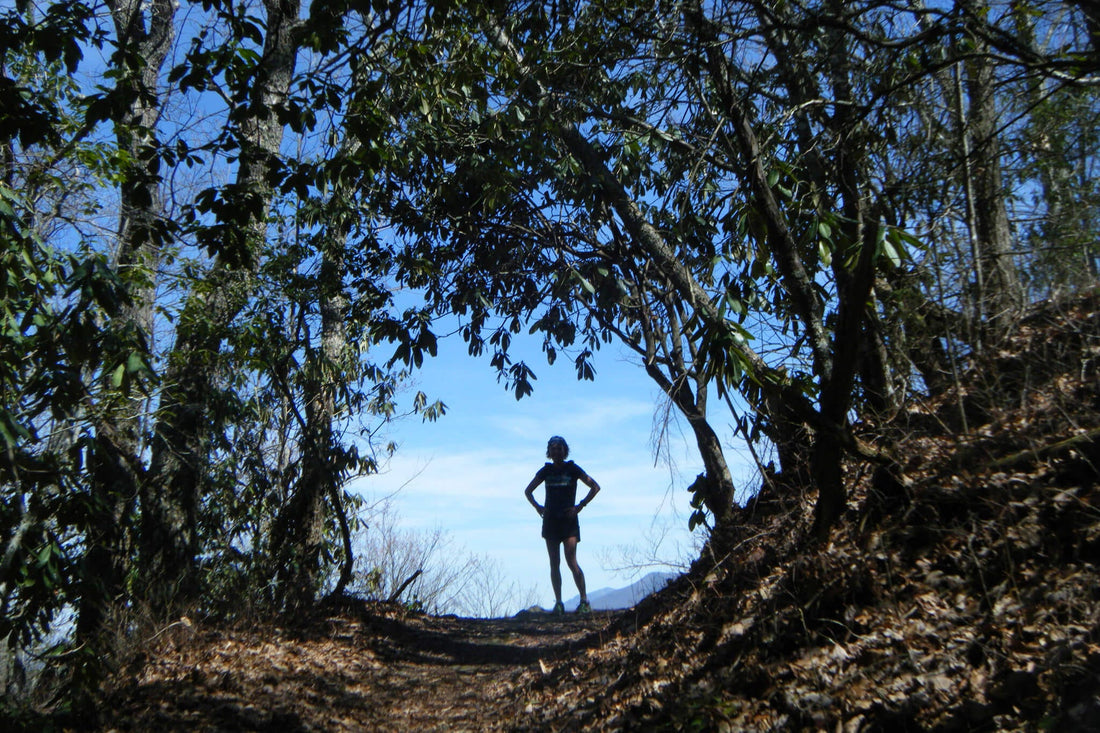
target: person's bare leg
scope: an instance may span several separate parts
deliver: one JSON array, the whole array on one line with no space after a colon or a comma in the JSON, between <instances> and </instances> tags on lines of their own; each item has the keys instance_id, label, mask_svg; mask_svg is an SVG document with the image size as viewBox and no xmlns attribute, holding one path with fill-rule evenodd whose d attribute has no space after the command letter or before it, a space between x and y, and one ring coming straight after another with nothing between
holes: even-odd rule
<instances>
[{"instance_id":1,"label":"person's bare leg","mask_svg":"<svg viewBox=\"0 0 1100 733\"><path fill-rule=\"evenodd\" d=\"M551 580L556 602L561 604L562 600L562 578L560 568L560 542L547 539L546 544L550 562Z\"/></svg>"},{"instance_id":2,"label":"person's bare leg","mask_svg":"<svg viewBox=\"0 0 1100 733\"><path fill-rule=\"evenodd\" d=\"M563 541L565 552L565 558L568 566L571 571L580 596L580 603L587 603L587 597L585 579L583 572L578 563L576 558L578 539L577 537L570 537ZM559 585L560 583L560 572L559 574Z\"/></svg>"}]
</instances>

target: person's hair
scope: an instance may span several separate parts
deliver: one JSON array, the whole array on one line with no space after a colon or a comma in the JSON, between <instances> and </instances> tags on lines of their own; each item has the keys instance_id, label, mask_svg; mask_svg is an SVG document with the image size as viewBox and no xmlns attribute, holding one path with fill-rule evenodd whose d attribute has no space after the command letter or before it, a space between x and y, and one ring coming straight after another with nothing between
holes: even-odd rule
<instances>
[{"instance_id":1,"label":"person's hair","mask_svg":"<svg viewBox=\"0 0 1100 733\"><path fill-rule=\"evenodd\" d=\"M560 444L564 450L564 454L563 458L568 458L569 452L569 446L563 437L554 435L550 438L547 444L547 457L550 458L550 446L556 443Z\"/></svg>"}]
</instances>

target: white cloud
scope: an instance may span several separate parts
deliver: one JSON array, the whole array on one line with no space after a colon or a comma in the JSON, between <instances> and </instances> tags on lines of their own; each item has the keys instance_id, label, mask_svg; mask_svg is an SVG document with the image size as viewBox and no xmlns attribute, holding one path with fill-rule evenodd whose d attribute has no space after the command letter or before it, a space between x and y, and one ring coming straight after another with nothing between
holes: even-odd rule
<instances>
[{"instance_id":1,"label":"white cloud","mask_svg":"<svg viewBox=\"0 0 1100 733\"><path fill-rule=\"evenodd\" d=\"M511 450L506 446L472 446L470 451L417 455L397 453L384 474L364 480L358 487L366 494L378 497L400 490L393 500L403 526L426 531L440 527L452 535L459 546L498 561L506 575L521 584L539 583L540 593L549 593L545 548L540 537L540 520L524 499L523 490L543 460L541 442L537 450ZM624 585L623 575L610 572L601 565L612 556L620 566L623 547L642 545L636 549L643 556L648 550L645 539L655 524L667 526L674 537L670 544L691 545L686 526L686 507L689 498L681 482L669 489L670 477L666 467L654 467L646 452L630 454L606 450L581 464L604 488L582 515L581 561L592 588ZM565 595L573 594L571 583L566 583Z\"/></svg>"},{"instance_id":2,"label":"white cloud","mask_svg":"<svg viewBox=\"0 0 1100 733\"><path fill-rule=\"evenodd\" d=\"M591 589L625 585L624 576L611 573L603 565L621 565L622 546L633 546L643 556L663 533L666 548L691 547L692 539L686 528L689 496L684 490L700 469L693 446L674 429L672 452L679 466L674 473L662 462L655 466L651 446L655 411L660 403L654 387L638 366L603 361L595 383L577 383L569 366L540 369L534 395L518 402L495 382L487 366L464 356L435 364L422 374L420 388L450 404L449 413L436 423L424 425L412 419L392 425L391 433L401 446L381 474L358 480L351 487L367 496L380 498L392 494L401 527L418 530L445 529L465 551L497 560L505 573L522 585L537 583L544 600L550 597L545 547L539 535L540 520L522 496L524 488L545 460L545 443L550 434L564 435L571 445L571 457L601 484L603 492L582 515L581 561ZM566 577L565 596L573 595L571 580Z\"/></svg>"}]
</instances>

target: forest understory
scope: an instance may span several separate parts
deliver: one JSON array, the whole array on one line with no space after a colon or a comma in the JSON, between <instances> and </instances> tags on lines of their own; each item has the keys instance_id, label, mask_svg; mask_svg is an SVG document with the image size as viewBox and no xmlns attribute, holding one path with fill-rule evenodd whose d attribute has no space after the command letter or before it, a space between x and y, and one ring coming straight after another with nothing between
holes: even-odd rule
<instances>
[{"instance_id":1,"label":"forest understory","mask_svg":"<svg viewBox=\"0 0 1100 733\"><path fill-rule=\"evenodd\" d=\"M0 9L0 632L0 730L477 730L1100 731L1100 60L1100 11L1096 2L700 2L401 2L45 0ZM428 561L394 564L361 484L402 460L400 420L438 421L474 392L440 342L458 345L518 401L532 395L544 366L615 385L619 366L644 369L657 442L677 419L696 475L663 477L707 543L686 574L630 611L555 619L542 613L484 620L513 601L486 562L468 598L434 601L411 585ZM588 412L555 403L552 427L620 468L642 464L607 444L642 446L599 414L646 423L609 392ZM499 426L491 433L516 439L477 459L526 473L530 434ZM452 421L438 439L469 459L471 434ZM739 487L731 460L751 451L761 476ZM635 526L614 508L617 529Z\"/></svg>"},{"instance_id":2,"label":"forest understory","mask_svg":"<svg viewBox=\"0 0 1100 733\"><path fill-rule=\"evenodd\" d=\"M422 616L395 604L369 604L346 597L292 623L268 622L224 628L195 622L176 623L161 633L101 686L97 721L35 715L10 721L6 729L191 730L610 730L1064 731L1095 730L1100 704L1100 294L1062 304L1047 304L1024 320L987 363L972 364L957 389L861 430L892 450L899 463L892 471L854 463L848 465L848 512L826 545L810 540L813 491L766 487L741 513L730 535L714 538L688 574L629 611L556 618L528 612L504 620Z\"/></svg>"}]
</instances>

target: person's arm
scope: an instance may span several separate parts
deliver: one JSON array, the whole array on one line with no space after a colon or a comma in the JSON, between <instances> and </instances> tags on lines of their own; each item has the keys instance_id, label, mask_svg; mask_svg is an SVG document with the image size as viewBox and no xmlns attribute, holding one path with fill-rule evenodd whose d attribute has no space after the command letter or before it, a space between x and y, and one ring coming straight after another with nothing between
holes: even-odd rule
<instances>
[{"instance_id":1,"label":"person's arm","mask_svg":"<svg viewBox=\"0 0 1100 733\"><path fill-rule=\"evenodd\" d=\"M596 481L586 474L577 477L579 480L589 487L589 492L581 502L575 508L578 513L584 508L591 502L601 489Z\"/></svg>"},{"instance_id":2,"label":"person's arm","mask_svg":"<svg viewBox=\"0 0 1100 733\"><path fill-rule=\"evenodd\" d=\"M543 480L541 474L536 474L525 490L525 496L528 501L536 510L541 517L544 513L544 507L538 504L533 495L534 491Z\"/></svg>"}]
</instances>

